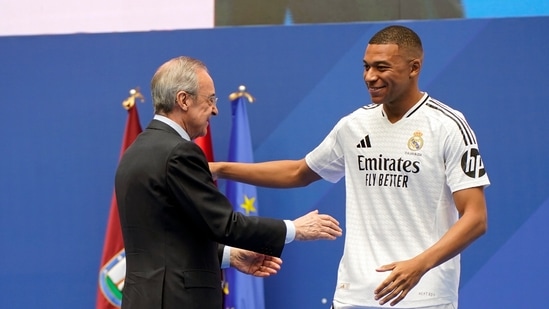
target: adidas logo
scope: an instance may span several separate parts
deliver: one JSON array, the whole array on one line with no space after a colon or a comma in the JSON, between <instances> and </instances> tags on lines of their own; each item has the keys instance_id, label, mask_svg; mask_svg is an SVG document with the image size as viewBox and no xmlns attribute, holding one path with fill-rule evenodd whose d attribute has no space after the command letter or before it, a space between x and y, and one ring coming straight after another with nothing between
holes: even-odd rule
<instances>
[{"instance_id":1,"label":"adidas logo","mask_svg":"<svg viewBox=\"0 0 549 309\"><path fill-rule=\"evenodd\" d=\"M359 148L371 148L371 144L370 140L369 135L366 135L357 145L356 147Z\"/></svg>"}]
</instances>

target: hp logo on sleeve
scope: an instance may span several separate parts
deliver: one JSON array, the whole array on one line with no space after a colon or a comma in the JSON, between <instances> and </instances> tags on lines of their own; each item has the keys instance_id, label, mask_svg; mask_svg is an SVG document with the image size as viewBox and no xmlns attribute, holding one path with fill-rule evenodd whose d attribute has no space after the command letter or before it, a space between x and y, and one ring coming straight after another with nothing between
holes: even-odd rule
<instances>
[{"instance_id":1,"label":"hp logo on sleeve","mask_svg":"<svg viewBox=\"0 0 549 309\"><path fill-rule=\"evenodd\" d=\"M475 148L471 148L463 154L461 161L461 165L462 169L466 175L472 178L477 178L482 177L486 173L479 151Z\"/></svg>"}]
</instances>

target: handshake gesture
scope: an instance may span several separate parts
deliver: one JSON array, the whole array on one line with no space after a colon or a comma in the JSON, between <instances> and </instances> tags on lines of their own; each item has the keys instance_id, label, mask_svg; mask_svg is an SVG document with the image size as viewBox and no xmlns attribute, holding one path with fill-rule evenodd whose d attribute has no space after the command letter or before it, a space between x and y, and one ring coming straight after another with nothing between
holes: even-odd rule
<instances>
[{"instance_id":1,"label":"handshake gesture","mask_svg":"<svg viewBox=\"0 0 549 309\"><path fill-rule=\"evenodd\" d=\"M329 215L323 214L319 214L317 209L303 216L293 220L296 229L295 240L303 241L314 240L333 240L342 235L342 230L339 226L339 222ZM276 274L281 267L282 259L275 257L238 248L231 248L230 261L231 266L246 274L261 277L267 277Z\"/></svg>"},{"instance_id":2,"label":"handshake gesture","mask_svg":"<svg viewBox=\"0 0 549 309\"><path fill-rule=\"evenodd\" d=\"M303 241L314 240L319 240L323 239L328 240L333 240L342 235L342 230L339 226L339 222L328 214L319 214L317 209L305 215L294 220L293 222L295 226L296 230L295 240Z\"/></svg>"}]
</instances>

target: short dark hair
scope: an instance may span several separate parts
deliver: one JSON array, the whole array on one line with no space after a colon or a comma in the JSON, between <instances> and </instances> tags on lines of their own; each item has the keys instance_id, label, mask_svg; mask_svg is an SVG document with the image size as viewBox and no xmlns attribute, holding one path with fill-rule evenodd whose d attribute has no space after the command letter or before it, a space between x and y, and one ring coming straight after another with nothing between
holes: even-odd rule
<instances>
[{"instance_id":1,"label":"short dark hair","mask_svg":"<svg viewBox=\"0 0 549 309\"><path fill-rule=\"evenodd\" d=\"M395 44L401 47L420 54L421 55L423 52L422 43L420 37L411 29L407 27L399 25L391 25L380 30L370 39L369 44Z\"/></svg>"}]
</instances>

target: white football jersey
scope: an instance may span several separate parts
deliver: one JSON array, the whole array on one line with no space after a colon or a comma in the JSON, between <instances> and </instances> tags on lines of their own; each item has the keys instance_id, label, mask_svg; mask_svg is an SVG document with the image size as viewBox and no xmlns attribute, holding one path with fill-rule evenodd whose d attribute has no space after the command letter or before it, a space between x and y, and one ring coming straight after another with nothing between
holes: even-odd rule
<instances>
[{"instance_id":1,"label":"white football jersey","mask_svg":"<svg viewBox=\"0 0 549 309\"><path fill-rule=\"evenodd\" d=\"M346 231L344 253L340 262L334 299L341 303L360 306L379 306L378 301L374 300L374 290L391 272L376 272L376 268L389 263L412 258L434 244L459 218L452 196L453 192L466 188L490 185L478 148L476 137L461 113L435 100L425 93L419 102L398 122L392 124L385 115L382 105L372 104L361 108L340 120L320 145L306 156L307 165L323 178L335 183L345 176L346 186ZM457 302L460 268L459 255L426 273L420 281L396 307L401 308L427 306Z\"/></svg>"}]
</instances>

